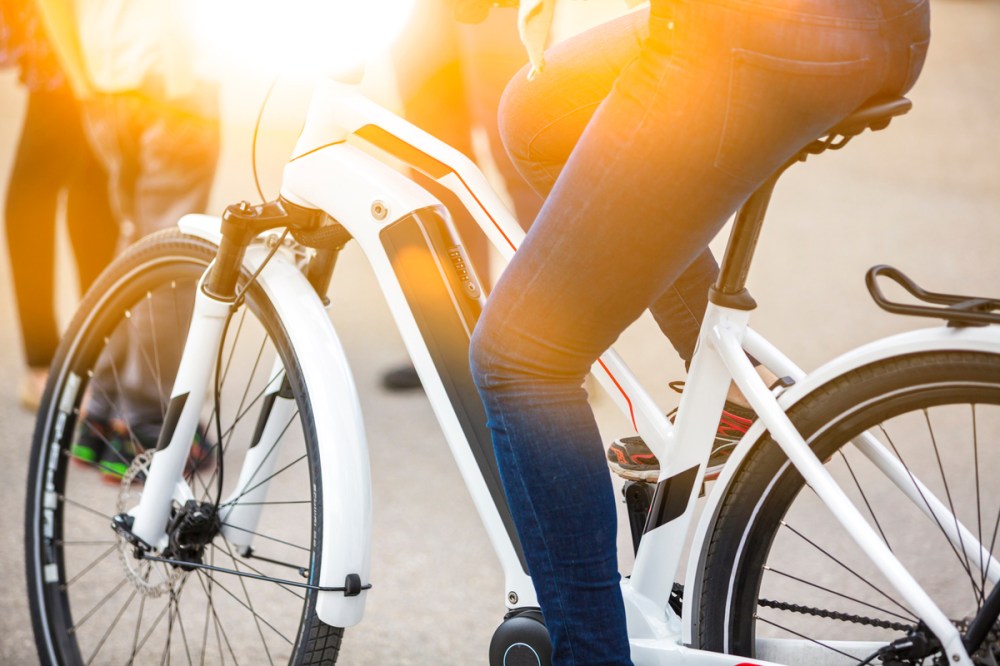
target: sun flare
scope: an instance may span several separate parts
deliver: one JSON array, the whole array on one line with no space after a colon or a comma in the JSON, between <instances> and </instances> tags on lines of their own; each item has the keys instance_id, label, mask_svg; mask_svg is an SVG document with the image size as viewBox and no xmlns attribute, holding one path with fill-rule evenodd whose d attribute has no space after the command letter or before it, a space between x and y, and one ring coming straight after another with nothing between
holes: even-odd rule
<instances>
[{"instance_id":1,"label":"sun flare","mask_svg":"<svg viewBox=\"0 0 1000 666\"><path fill-rule=\"evenodd\" d=\"M188 3L188 12L206 69L223 73L227 70L306 78L324 73L339 74L359 68L371 57L388 48L399 34L409 17L415 0L283 0L279 3L272 0L195 0Z\"/></svg>"}]
</instances>

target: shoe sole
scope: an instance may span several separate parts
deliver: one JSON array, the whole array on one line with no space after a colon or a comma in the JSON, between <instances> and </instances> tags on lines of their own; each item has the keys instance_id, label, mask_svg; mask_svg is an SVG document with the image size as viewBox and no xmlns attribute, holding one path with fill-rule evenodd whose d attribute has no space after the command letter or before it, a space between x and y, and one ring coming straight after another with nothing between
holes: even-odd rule
<instances>
[{"instance_id":1,"label":"shoe sole","mask_svg":"<svg viewBox=\"0 0 1000 666\"><path fill-rule=\"evenodd\" d=\"M608 460L608 465L612 472L625 480L643 482L654 484L658 482L660 473L659 468L653 470L643 471L628 469L613 461ZM718 465L708 469L705 474L704 481L711 481L718 478L724 465Z\"/></svg>"}]
</instances>

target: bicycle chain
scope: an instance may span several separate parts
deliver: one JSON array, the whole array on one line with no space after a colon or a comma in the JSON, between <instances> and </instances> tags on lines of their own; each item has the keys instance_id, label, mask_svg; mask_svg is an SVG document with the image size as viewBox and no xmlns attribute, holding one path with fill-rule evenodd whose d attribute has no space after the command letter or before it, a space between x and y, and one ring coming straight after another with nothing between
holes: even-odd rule
<instances>
[{"instance_id":1,"label":"bicycle chain","mask_svg":"<svg viewBox=\"0 0 1000 666\"><path fill-rule=\"evenodd\" d=\"M876 619L858 615L853 615L836 611L832 611L765 599L758 599L758 605L764 607L826 618L880 628L903 632L909 632L914 626L896 622Z\"/></svg>"}]
</instances>

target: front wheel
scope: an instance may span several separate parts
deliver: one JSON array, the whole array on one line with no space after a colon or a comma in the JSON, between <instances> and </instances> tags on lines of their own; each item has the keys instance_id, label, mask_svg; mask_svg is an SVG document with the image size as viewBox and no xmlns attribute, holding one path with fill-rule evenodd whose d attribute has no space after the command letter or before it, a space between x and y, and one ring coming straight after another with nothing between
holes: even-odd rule
<instances>
[{"instance_id":1,"label":"front wheel","mask_svg":"<svg viewBox=\"0 0 1000 666\"><path fill-rule=\"evenodd\" d=\"M1000 356L980 353L936 352L884 360L851 372L816 390L788 411L793 423L881 538L963 635L1000 577L1000 565L996 560L1000 527ZM709 536L698 598L696 636L702 648L789 664L860 664L891 642L918 628L918 618L808 487L775 442L766 437L752 450L727 493ZM1000 633L996 626L972 660L977 664L995 664L1000 652ZM874 462L876 449L902 465L903 474L897 485ZM934 654L897 663L937 663ZM931 511L935 497L945 511Z\"/></svg>"},{"instance_id":2,"label":"front wheel","mask_svg":"<svg viewBox=\"0 0 1000 666\"><path fill-rule=\"evenodd\" d=\"M144 475L166 416L170 393L191 316L196 284L215 254L214 244L174 231L157 233L132 247L101 276L85 298L59 348L38 415L31 456L26 513L26 564L33 625L41 662L48 664L162 664L335 663L344 629L324 625L315 614L316 590L233 574L237 572L305 583L316 580L320 564L323 486L319 472L316 431L300 364L266 294L256 285L247 290L245 303L234 315L221 354L220 394L221 441L215 430L216 403L208 397L184 475L196 501L215 504L223 471L221 527L180 532L172 556L180 553L217 570L183 567L137 559L135 549L111 529L111 518L134 507L142 492ZM174 516L187 510L175 502Z\"/></svg>"}]
</instances>

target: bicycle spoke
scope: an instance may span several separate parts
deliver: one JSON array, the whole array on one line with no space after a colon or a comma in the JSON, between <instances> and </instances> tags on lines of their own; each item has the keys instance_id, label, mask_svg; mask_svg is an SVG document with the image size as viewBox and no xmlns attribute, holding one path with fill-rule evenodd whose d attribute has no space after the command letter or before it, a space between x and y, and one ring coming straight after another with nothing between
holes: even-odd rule
<instances>
[{"instance_id":1,"label":"bicycle spoke","mask_svg":"<svg viewBox=\"0 0 1000 666\"><path fill-rule=\"evenodd\" d=\"M245 410L237 416L233 423L228 428L222 432L222 438L225 439L231 434L242 419L268 391L276 379L280 378L280 374L267 382L264 387L247 406ZM207 489L212 487L215 481L218 471L216 468L205 485L206 491L203 497L208 499L212 492ZM225 455L227 449L218 443L214 445L217 455Z\"/></svg>"},{"instance_id":2,"label":"bicycle spoke","mask_svg":"<svg viewBox=\"0 0 1000 666\"><path fill-rule=\"evenodd\" d=\"M928 428L935 456L951 514L955 524L955 530L958 536L959 544L959 549L964 559L965 566L974 595L981 605L984 600L984 591L977 587L975 579L972 574L972 565L965 550L963 538L960 529L957 515L950 490L933 427L931 423L928 410L924 408L923 412Z\"/></svg>"},{"instance_id":3,"label":"bicycle spoke","mask_svg":"<svg viewBox=\"0 0 1000 666\"><path fill-rule=\"evenodd\" d=\"M257 614L248 606L241 601L238 596L231 592L227 587L223 585L211 575L202 570L198 572L205 577L213 580L215 586L222 590L234 600L260 619L261 623L262 622L290 645L294 645L294 642L287 638L283 633Z\"/></svg>"},{"instance_id":4,"label":"bicycle spoke","mask_svg":"<svg viewBox=\"0 0 1000 666\"><path fill-rule=\"evenodd\" d=\"M73 506L106 520L111 520L111 516L103 513L65 496L65 494L57 494L56 497L65 504Z\"/></svg>"},{"instance_id":5,"label":"bicycle spoke","mask_svg":"<svg viewBox=\"0 0 1000 666\"><path fill-rule=\"evenodd\" d=\"M240 414L244 408L245 402L249 394L251 383L258 369L267 341L266 334L258 350L254 363L250 371L249 378L237 409L237 414ZM223 447L223 453L227 449L234 433L233 431L235 424L230 428L230 432Z\"/></svg>"},{"instance_id":6,"label":"bicycle spoke","mask_svg":"<svg viewBox=\"0 0 1000 666\"><path fill-rule=\"evenodd\" d=\"M140 600L140 605L133 637L132 647L129 662L130 665L134 662L138 648L138 643L140 630L145 607L146 597L142 596Z\"/></svg>"},{"instance_id":7,"label":"bicycle spoke","mask_svg":"<svg viewBox=\"0 0 1000 666\"><path fill-rule=\"evenodd\" d=\"M238 324L226 363L220 383L220 387L224 385L226 380L237 344L248 312L248 308L243 307L239 323Z\"/></svg>"},{"instance_id":8,"label":"bicycle spoke","mask_svg":"<svg viewBox=\"0 0 1000 666\"><path fill-rule=\"evenodd\" d=\"M220 658L224 660L222 646L223 640L234 663L238 664L238 661L219 617L214 605L213 596L211 592L205 589L206 585L203 579L207 577L209 589L214 588L217 584L213 577L204 574L203 570L195 570L200 583L205 591L214 625L220 654ZM214 566L214 558L212 563Z\"/></svg>"},{"instance_id":9,"label":"bicycle spoke","mask_svg":"<svg viewBox=\"0 0 1000 666\"><path fill-rule=\"evenodd\" d=\"M781 520L781 525L803 540L856 578L899 608L905 613L911 613L908 609L884 591L879 588L866 578L849 567L837 558L800 532L786 522Z\"/></svg>"},{"instance_id":10,"label":"bicycle spoke","mask_svg":"<svg viewBox=\"0 0 1000 666\"><path fill-rule=\"evenodd\" d=\"M976 410L976 406L973 402L971 406L972 418L972 430L976 504L977 536L980 546L983 542L982 519L982 508L980 478L979 451L978 440ZM988 562L981 554L979 558L980 580L980 589L986 591ZM983 602L978 603L977 613L982 607Z\"/></svg>"},{"instance_id":11,"label":"bicycle spoke","mask_svg":"<svg viewBox=\"0 0 1000 666\"><path fill-rule=\"evenodd\" d=\"M146 291L146 310L149 314L149 320L148 331L141 330L133 317L128 317L129 323L136 334L136 346L142 355L142 359L160 390L160 420L166 419L167 403L170 399L169 392L173 386L163 387L163 376L160 370L160 355L156 350L160 347L156 343L156 321L152 305L153 295ZM149 354L146 350L146 345L139 341L146 337L147 332L153 345L153 360L149 359ZM167 389L168 395L163 395L163 388Z\"/></svg>"},{"instance_id":12,"label":"bicycle spoke","mask_svg":"<svg viewBox=\"0 0 1000 666\"><path fill-rule=\"evenodd\" d=\"M145 448L140 443L132 430L130 422L125 417L121 410L120 401L114 401L108 400L117 406L118 416L122 423L124 424L129 436L130 441L137 447L139 453L145 452ZM120 381L118 369L113 354L111 354L110 367L118 395L127 395L122 386ZM109 339L105 338L106 344L108 344ZM104 393L106 398L108 394Z\"/></svg>"},{"instance_id":13,"label":"bicycle spoke","mask_svg":"<svg viewBox=\"0 0 1000 666\"><path fill-rule=\"evenodd\" d=\"M277 448L279 442L281 442L289 427L295 422L300 412L296 410L282 429L263 458L246 482L248 484L252 483L263 466L266 461ZM256 488L272 479L279 474L288 469L303 458L299 458L277 472L255 485L249 487L240 492L238 496L232 500L226 502L221 506L226 506L235 505L243 497Z\"/></svg>"},{"instance_id":14,"label":"bicycle spoke","mask_svg":"<svg viewBox=\"0 0 1000 666\"><path fill-rule=\"evenodd\" d=\"M221 378L218 382L220 393L224 387L237 345L247 316L248 308L243 307L237 329L232 341L226 363ZM214 481L214 474L206 484L199 476L195 475L202 486L202 497L207 500L212 494L211 486ZM210 430L214 422L215 416L220 407L213 393L213 402L212 409L207 420ZM217 447L221 449L221 441L212 446L213 452Z\"/></svg>"},{"instance_id":15,"label":"bicycle spoke","mask_svg":"<svg viewBox=\"0 0 1000 666\"><path fill-rule=\"evenodd\" d=\"M858 659L854 656L849 654L796 631L762 617L755 615L755 619L775 627L788 633L846 657L854 661Z\"/></svg>"},{"instance_id":16,"label":"bicycle spoke","mask_svg":"<svg viewBox=\"0 0 1000 666\"><path fill-rule=\"evenodd\" d=\"M138 591L134 589L127 599L124 605L120 608L113 621L99 641L94 651L86 662L88 664L92 663L114 629L136 596Z\"/></svg>"},{"instance_id":17,"label":"bicycle spoke","mask_svg":"<svg viewBox=\"0 0 1000 666\"><path fill-rule=\"evenodd\" d=\"M914 488L920 496L931 517L949 546L956 559L965 570L967 575L972 582L973 589L975 594L975 584L972 578L972 573L967 562L958 551L938 518L936 513L932 510L930 504L920 486L915 479L910 467L902 456L886 429L882 425L878 425L880 430L900 462L906 471Z\"/></svg>"},{"instance_id":18,"label":"bicycle spoke","mask_svg":"<svg viewBox=\"0 0 1000 666\"><path fill-rule=\"evenodd\" d=\"M173 634L174 622L176 618L176 607L171 597L167 603L168 612L167 629L163 651L160 660L160 666L168 666L170 661L170 651Z\"/></svg>"},{"instance_id":19,"label":"bicycle spoke","mask_svg":"<svg viewBox=\"0 0 1000 666\"><path fill-rule=\"evenodd\" d=\"M292 588L284 584L275 582L275 585L295 596L301 600L305 600L305 595L298 593ZM245 560L240 560L244 567L250 570L252 572L264 576L268 575L263 571L251 565ZM213 549L220 550L214 543L210 543Z\"/></svg>"},{"instance_id":20,"label":"bicycle spoke","mask_svg":"<svg viewBox=\"0 0 1000 666\"><path fill-rule=\"evenodd\" d=\"M137 656L152 635L156 628L167 614L169 606L165 605L163 609L154 620L153 624L152 624L136 647L135 654Z\"/></svg>"},{"instance_id":21,"label":"bicycle spoke","mask_svg":"<svg viewBox=\"0 0 1000 666\"><path fill-rule=\"evenodd\" d=\"M74 633L84 624L102 607L128 582L128 577L123 577L120 582L83 616L84 617L66 631L70 634Z\"/></svg>"},{"instance_id":22,"label":"bicycle spoke","mask_svg":"<svg viewBox=\"0 0 1000 666\"><path fill-rule=\"evenodd\" d=\"M912 622L915 624L920 620L913 615L905 616L895 612L880 607L848 595L806 580L765 565L764 570L776 574L822 591L842 598L894 617Z\"/></svg>"},{"instance_id":23,"label":"bicycle spoke","mask_svg":"<svg viewBox=\"0 0 1000 666\"><path fill-rule=\"evenodd\" d=\"M841 448L838 452L846 467L877 529L888 549L893 552L892 547L882 528L866 495L849 461Z\"/></svg>"},{"instance_id":24,"label":"bicycle spoke","mask_svg":"<svg viewBox=\"0 0 1000 666\"><path fill-rule=\"evenodd\" d=\"M155 312L152 306L152 293L147 290L146 295L147 310L149 315L150 323L149 327L152 341L155 366L155 372L154 376L158 386L162 387L164 386L158 350L159 346L157 341L156 332L158 328L155 319ZM165 420L166 409L169 398L169 394L165 400L161 400L161 418ZM168 387L168 391L173 389Z\"/></svg>"},{"instance_id":25,"label":"bicycle spoke","mask_svg":"<svg viewBox=\"0 0 1000 666\"><path fill-rule=\"evenodd\" d=\"M282 375L278 374L267 382L261 390L257 393L252 401L246 405L246 408L239 412L235 420L223 433L224 437L231 435L236 426L256 404L269 390Z\"/></svg>"},{"instance_id":26,"label":"bicycle spoke","mask_svg":"<svg viewBox=\"0 0 1000 666\"><path fill-rule=\"evenodd\" d=\"M261 627L259 617L254 607L247 590L245 581L243 577L238 577L242 589L251 613L254 617L255 624L269 662L273 666L273 661ZM228 543L224 542L227 552L235 570L240 571L239 564L234 556Z\"/></svg>"},{"instance_id":27,"label":"bicycle spoke","mask_svg":"<svg viewBox=\"0 0 1000 666\"><path fill-rule=\"evenodd\" d=\"M226 523L222 523L223 526L253 535L267 540L272 541L307 552L311 552L311 549L291 543L287 541L261 534L257 532L234 525Z\"/></svg>"},{"instance_id":28,"label":"bicycle spoke","mask_svg":"<svg viewBox=\"0 0 1000 666\"><path fill-rule=\"evenodd\" d=\"M193 661L191 655L186 631L183 622L183 615L180 611L179 605L179 601L175 592L171 589L171 595L175 608L175 613L178 625L180 631L184 646L185 653L189 666L193 666ZM183 581L186 582L187 578Z\"/></svg>"},{"instance_id":29,"label":"bicycle spoke","mask_svg":"<svg viewBox=\"0 0 1000 666\"><path fill-rule=\"evenodd\" d=\"M100 555L72 578L61 586L60 586L62 590L66 590L85 575L92 570L103 561L111 554L117 550L117 543L114 543Z\"/></svg>"}]
</instances>

